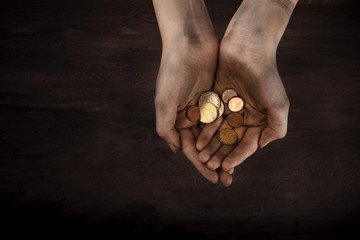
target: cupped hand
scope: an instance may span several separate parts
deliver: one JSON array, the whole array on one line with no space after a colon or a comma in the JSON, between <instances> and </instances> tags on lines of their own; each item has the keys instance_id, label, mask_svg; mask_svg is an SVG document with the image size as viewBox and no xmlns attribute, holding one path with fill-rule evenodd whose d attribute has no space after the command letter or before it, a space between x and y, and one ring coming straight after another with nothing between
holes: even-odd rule
<instances>
[{"instance_id":1,"label":"cupped hand","mask_svg":"<svg viewBox=\"0 0 360 240\"><path fill-rule=\"evenodd\" d=\"M234 88L245 103L244 108L241 112L244 118L243 126L234 129L237 133L239 138L236 146L223 146L215 136L219 129L226 128L231 128L228 124L225 117L222 123L215 122L204 127L198 138L196 145L198 151L200 151L199 158L202 163L206 163L209 168L214 170L220 167L225 171L229 170L240 164L257 150L258 147L262 148L272 141L282 138L286 135L289 105L289 101L277 69L276 62L276 50L268 46L272 45L263 44L259 41L252 41L250 37L245 37L240 40L236 38L226 37L222 40L220 47L219 60L219 65L216 76L214 91L221 95L223 91L229 88Z\"/></svg>"},{"instance_id":2,"label":"cupped hand","mask_svg":"<svg viewBox=\"0 0 360 240\"><path fill-rule=\"evenodd\" d=\"M179 40L175 43L166 46L173 46L169 49L164 48L157 80L156 87L155 105L156 111L156 126L157 132L168 144L172 151L177 152L180 148L195 167L207 180L214 183L218 181L219 177L217 172L213 170L209 170L204 164L199 161L195 143L200 130L198 126L198 122L191 122L186 116L186 111L189 106L196 105L197 101L202 93L213 88L214 79L218 58L218 39L214 36L213 38L209 38L204 41L190 40L185 41ZM229 182L230 174L220 174L220 181L226 184Z\"/></svg>"},{"instance_id":3,"label":"cupped hand","mask_svg":"<svg viewBox=\"0 0 360 240\"><path fill-rule=\"evenodd\" d=\"M197 123L186 119L186 111L187 107L196 103L197 99L202 92L212 88L214 80L215 71L217 62L218 43L213 40L206 43L195 41L178 40L180 41L170 44L171 48L164 48L163 51L158 75L156 85L155 105L156 109L156 128L159 135L162 138L168 143L171 149L175 152L180 149L180 140L178 132L175 127L180 128L195 126Z\"/></svg>"}]
</instances>

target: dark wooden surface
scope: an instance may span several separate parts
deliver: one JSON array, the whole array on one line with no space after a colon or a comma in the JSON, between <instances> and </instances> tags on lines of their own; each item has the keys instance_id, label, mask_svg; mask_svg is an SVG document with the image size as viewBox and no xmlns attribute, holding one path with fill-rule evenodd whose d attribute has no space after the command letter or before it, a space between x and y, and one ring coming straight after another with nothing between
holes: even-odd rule
<instances>
[{"instance_id":1,"label":"dark wooden surface","mask_svg":"<svg viewBox=\"0 0 360 240\"><path fill-rule=\"evenodd\" d=\"M297 6L278 50L278 66L290 99L289 130L287 137L257 152L235 170L233 185L229 188L209 183L201 177L182 154L173 155L165 143L156 135L153 100L155 80L161 55L161 40L150 0L125 1L75 0L56 1L36 0L30 1L4 0L0 5L0 238L7 234L43 234L47 229L54 235L65 234L75 230L80 234L105 232L145 239L152 237L181 239L202 237L228 239L276 238L281 239L309 238L338 239L359 237L360 217L360 36L359 1L304 1ZM212 1L206 2L219 39L238 5L239 1Z\"/></svg>"}]
</instances>

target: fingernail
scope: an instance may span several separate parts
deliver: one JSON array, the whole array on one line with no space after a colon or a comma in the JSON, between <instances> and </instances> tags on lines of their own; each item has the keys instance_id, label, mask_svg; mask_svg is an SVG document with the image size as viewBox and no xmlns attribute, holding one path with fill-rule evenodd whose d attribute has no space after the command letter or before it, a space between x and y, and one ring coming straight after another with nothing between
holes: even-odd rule
<instances>
[{"instance_id":1,"label":"fingernail","mask_svg":"<svg viewBox=\"0 0 360 240\"><path fill-rule=\"evenodd\" d=\"M174 145L170 144L168 144L171 150L175 153L176 153L176 147Z\"/></svg>"}]
</instances>

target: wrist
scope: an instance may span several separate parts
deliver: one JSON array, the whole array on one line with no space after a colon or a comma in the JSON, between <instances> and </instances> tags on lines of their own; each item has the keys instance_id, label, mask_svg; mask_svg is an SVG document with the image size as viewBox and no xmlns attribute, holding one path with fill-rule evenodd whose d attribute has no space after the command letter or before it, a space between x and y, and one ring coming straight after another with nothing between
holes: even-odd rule
<instances>
[{"instance_id":1,"label":"wrist","mask_svg":"<svg viewBox=\"0 0 360 240\"><path fill-rule=\"evenodd\" d=\"M233 39L241 39L241 41L249 41L259 45L263 45L269 48L276 48L284 32L293 11L298 0L244 0L230 22L224 35L224 38Z\"/></svg>"},{"instance_id":2,"label":"wrist","mask_svg":"<svg viewBox=\"0 0 360 240\"><path fill-rule=\"evenodd\" d=\"M180 51L191 51L192 49L196 49L201 50L199 49L208 50L213 49L217 51L219 46L219 41L217 37L213 32L209 33L205 32L199 32L196 34L184 34L180 33L170 38L162 38L163 52L170 51L174 49L176 49Z\"/></svg>"},{"instance_id":3,"label":"wrist","mask_svg":"<svg viewBox=\"0 0 360 240\"><path fill-rule=\"evenodd\" d=\"M154 7L158 23L163 44L165 45L169 43L171 44L177 42L203 42L215 36L214 30L204 2L203 0L153 0Z\"/></svg>"}]
</instances>

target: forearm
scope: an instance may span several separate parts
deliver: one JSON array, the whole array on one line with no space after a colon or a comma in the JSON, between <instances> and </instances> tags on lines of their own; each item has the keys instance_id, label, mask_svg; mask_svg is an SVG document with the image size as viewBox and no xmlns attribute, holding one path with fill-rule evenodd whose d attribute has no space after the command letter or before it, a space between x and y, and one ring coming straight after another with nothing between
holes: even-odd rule
<instances>
[{"instance_id":1,"label":"forearm","mask_svg":"<svg viewBox=\"0 0 360 240\"><path fill-rule=\"evenodd\" d=\"M258 44L255 42L259 40L259 44L264 44L264 42L271 48L276 49L277 46L285 30L291 15L297 3L297 0L244 0L240 7L234 15L228 27L224 36L225 37L236 39L248 40L243 37L254 36L249 41L255 41L254 44Z\"/></svg>"},{"instance_id":2,"label":"forearm","mask_svg":"<svg viewBox=\"0 0 360 240\"><path fill-rule=\"evenodd\" d=\"M197 41L206 40L206 38L215 36L212 24L203 0L153 0L154 7L159 27L162 39L163 45L177 41Z\"/></svg>"}]
</instances>

